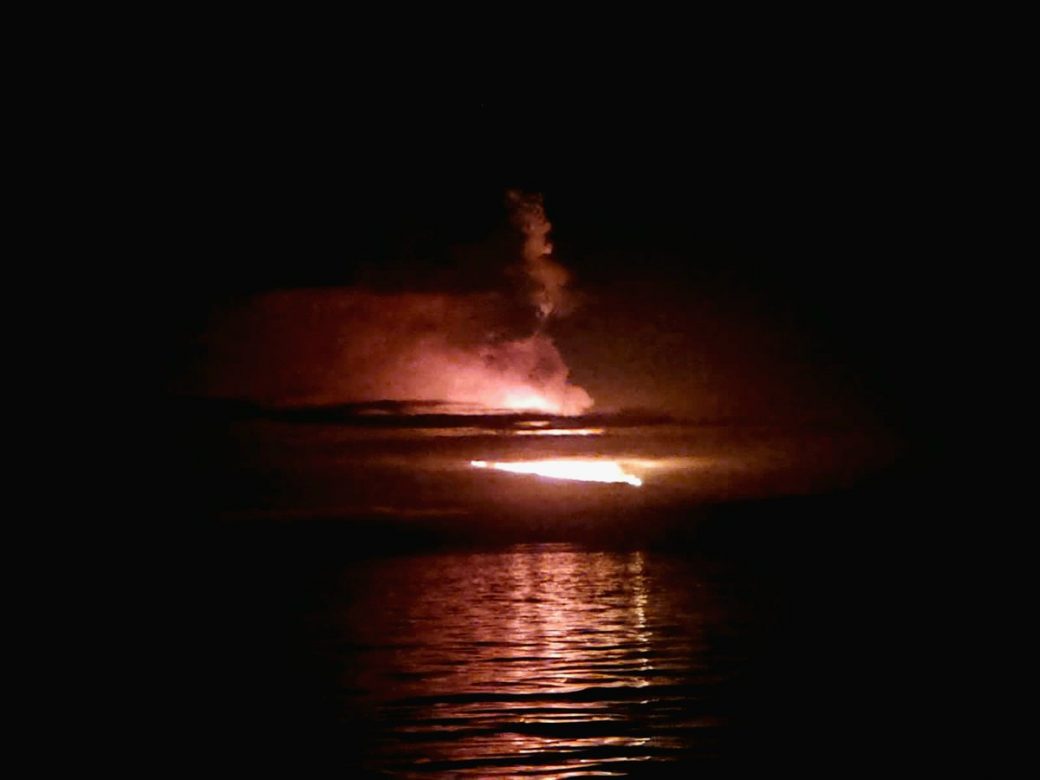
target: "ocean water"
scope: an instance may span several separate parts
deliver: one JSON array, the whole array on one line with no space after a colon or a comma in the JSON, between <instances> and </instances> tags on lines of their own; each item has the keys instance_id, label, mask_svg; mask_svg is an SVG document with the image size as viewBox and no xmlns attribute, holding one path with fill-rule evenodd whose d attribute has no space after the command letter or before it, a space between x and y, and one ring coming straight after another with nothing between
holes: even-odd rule
<instances>
[{"instance_id":1,"label":"ocean water","mask_svg":"<svg viewBox=\"0 0 1040 780\"><path fill-rule=\"evenodd\" d=\"M171 585L178 599L182 667L177 685L186 752L219 757L221 767L338 768L354 776L491 777L669 776L701 765L841 767L866 744L887 745L899 706L883 696L892 667L888 647L899 640L887 611L893 600L870 528L892 506L893 494L873 484L892 455L887 443L854 430L624 430L589 436L511 437L484 431L359 431L344 427L247 422L222 427L200 454L186 505L206 508L181 541L190 552ZM591 456L623 459L644 478L643 485L574 483L474 469L469 461Z\"/></svg>"},{"instance_id":2,"label":"ocean water","mask_svg":"<svg viewBox=\"0 0 1040 780\"><path fill-rule=\"evenodd\" d=\"M636 552L590 551L571 544L519 544L493 552L446 552L381 560L345 574L352 596L316 618L326 632L322 641L344 669L344 707L365 713L378 731L364 764L405 775L437 771L476 777L517 774L564 777L587 773L625 774L633 764L662 764L695 754L719 756L728 718L717 691L738 659L725 639L738 630L710 587L697 580L696 571L663 557Z\"/></svg>"}]
</instances>

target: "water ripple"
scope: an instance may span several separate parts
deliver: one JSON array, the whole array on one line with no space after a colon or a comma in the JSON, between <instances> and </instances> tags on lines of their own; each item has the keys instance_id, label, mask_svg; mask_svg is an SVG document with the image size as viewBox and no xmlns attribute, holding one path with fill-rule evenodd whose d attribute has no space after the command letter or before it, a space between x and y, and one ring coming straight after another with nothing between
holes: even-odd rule
<instances>
[{"instance_id":1,"label":"water ripple","mask_svg":"<svg viewBox=\"0 0 1040 780\"><path fill-rule=\"evenodd\" d=\"M640 553L588 551L569 545L521 545L502 552L428 555L376 561L348 574L350 596L319 622L332 625L326 642L340 669L345 708L364 713L376 736L366 757L369 767L403 777L432 775L561 777L628 774L638 767L657 766L691 753L713 756L726 727L726 712L718 707L719 666L706 640L717 618L705 590L688 569Z\"/></svg>"}]
</instances>

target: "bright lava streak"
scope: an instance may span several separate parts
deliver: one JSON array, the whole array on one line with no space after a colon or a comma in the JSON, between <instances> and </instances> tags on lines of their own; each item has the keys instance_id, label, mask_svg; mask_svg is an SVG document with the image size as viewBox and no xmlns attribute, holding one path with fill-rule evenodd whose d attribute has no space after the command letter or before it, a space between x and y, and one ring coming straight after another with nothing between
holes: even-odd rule
<instances>
[{"instance_id":1,"label":"bright lava streak","mask_svg":"<svg viewBox=\"0 0 1040 780\"><path fill-rule=\"evenodd\" d=\"M513 431L512 434L520 436L596 436L601 435L605 430L601 428L564 428L558 429L540 428L538 429L525 429Z\"/></svg>"},{"instance_id":2,"label":"bright lava streak","mask_svg":"<svg viewBox=\"0 0 1040 780\"><path fill-rule=\"evenodd\" d=\"M642 479L624 471L616 461L594 460L561 460L542 460L511 462L491 462L476 460L470 462L471 466L478 468L490 468L515 473L536 475L556 479L614 483L625 483L638 487L643 484Z\"/></svg>"}]
</instances>

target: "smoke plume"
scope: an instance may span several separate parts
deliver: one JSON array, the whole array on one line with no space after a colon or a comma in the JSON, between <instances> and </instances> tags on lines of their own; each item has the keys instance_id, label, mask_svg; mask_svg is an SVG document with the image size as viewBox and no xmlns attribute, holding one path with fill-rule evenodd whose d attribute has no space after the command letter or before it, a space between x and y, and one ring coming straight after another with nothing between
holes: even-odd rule
<instances>
[{"instance_id":1,"label":"smoke plume","mask_svg":"<svg viewBox=\"0 0 1040 780\"><path fill-rule=\"evenodd\" d=\"M555 315L563 315L569 313L571 306L566 287L570 276L565 268L552 258L553 245L547 236L551 230L551 224L546 217L541 195L520 193L514 190L507 193L507 202L511 209L513 223L524 235L523 256L523 269L529 281L531 290L530 299L538 314L539 319L544 321Z\"/></svg>"},{"instance_id":2,"label":"smoke plume","mask_svg":"<svg viewBox=\"0 0 1040 780\"><path fill-rule=\"evenodd\" d=\"M523 264L529 287L527 301L519 310L507 290L478 293L413 292L381 293L355 288L285 290L259 295L219 315L207 335L205 390L212 394L245 398L269 404L324 404L380 400L435 401L465 405L476 410L534 410L559 414L579 414L593 405L589 394L570 382L568 367L544 327L550 317L567 312L567 271L552 258L548 224L540 197L510 192L508 198L514 223L524 235Z\"/></svg>"}]
</instances>

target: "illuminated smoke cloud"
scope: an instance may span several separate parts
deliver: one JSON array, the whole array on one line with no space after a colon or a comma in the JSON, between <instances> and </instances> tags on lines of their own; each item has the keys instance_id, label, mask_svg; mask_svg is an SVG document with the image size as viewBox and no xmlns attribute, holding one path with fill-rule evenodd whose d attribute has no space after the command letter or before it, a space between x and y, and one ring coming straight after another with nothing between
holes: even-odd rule
<instances>
[{"instance_id":1,"label":"illuminated smoke cloud","mask_svg":"<svg viewBox=\"0 0 1040 780\"><path fill-rule=\"evenodd\" d=\"M593 403L587 392L569 383L568 369L551 339L542 333L510 338L499 335L496 313L506 307L498 295L377 295L355 292L351 293L352 336L344 340L337 364L346 368L343 390L359 398L430 399L499 410L527 409L565 414L581 413Z\"/></svg>"},{"instance_id":2,"label":"illuminated smoke cloud","mask_svg":"<svg viewBox=\"0 0 1040 780\"><path fill-rule=\"evenodd\" d=\"M523 260L532 291L530 302L536 307L538 326L532 333L530 312L518 312L508 295L497 293L378 293L356 288L286 290L257 296L223 314L213 323L206 346L208 355L205 391L213 394L247 398L269 404L324 404L382 400L447 402L481 410L533 410L561 414L580 414L594 403L586 391L570 382L568 367L543 326L551 315L565 312L567 272L550 257L549 226L539 197L508 193L512 216L525 238Z\"/></svg>"},{"instance_id":3,"label":"illuminated smoke cloud","mask_svg":"<svg viewBox=\"0 0 1040 780\"><path fill-rule=\"evenodd\" d=\"M270 404L323 404L376 400L426 400L461 404L484 410L535 410L561 414L579 414L593 405L588 393L569 382L569 371L554 343L545 333L502 337L497 313L508 308L508 299L502 295L382 294L353 289L278 291L255 297L234 310L226 312L213 328L207 345L209 356L208 392L222 396L243 397Z\"/></svg>"}]
</instances>

